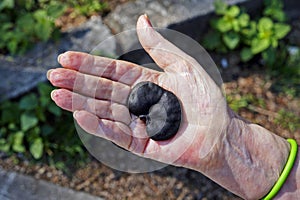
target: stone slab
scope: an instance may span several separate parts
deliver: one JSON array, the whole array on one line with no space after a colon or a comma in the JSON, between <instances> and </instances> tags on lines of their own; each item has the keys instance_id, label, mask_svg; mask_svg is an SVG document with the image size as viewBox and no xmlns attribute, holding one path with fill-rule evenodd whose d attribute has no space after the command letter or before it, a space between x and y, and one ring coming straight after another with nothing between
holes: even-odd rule
<instances>
[{"instance_id":1,"label":"stone slab","mask_svg":"<svg viewBox=\"0 0 300 200\"><path fill-rule=\"evenodd\" d=\"M20 199L29 200L42 200L40 199L49 200L103 200L102 198L98 197L82 192L75 191L68 188L66 188L41 180L37 180L29 176L24 175L13 172L9 172L4 170L0 168L0 200L16 200Z\"/></svg>"},{"instance_id":2,"label":"stone slab","mask_svg":"<svg viewBox=\"0 0 300 200\"><path fill-rule=\"evenodd\" d=\"M93 17L81 26L64 33L59 41L55 42L52 41L43 43L39 43L29 52L22 56L11 57L7 56L0 56L0 101L5 99L17 97L35 87L39 82L46 81L46 73L48 69L58 67L57 56L61 53L70 50L86 52L90 52L103 41L112 36L110 30L102 21L101 17ZM106 46L103 46L103 49L99 49L100 53L114 54L116 47L116 43L110 39L110 43L106 43Z\"/></svg>"},{"instance_id":3,"label":"stone slab","mask_svg":"<svg viewBox=\"0 0 300 200\"><path fill-rule=\"evenodd\" d=\"M136 29L136 23L139 16L146 13L149 17L153 26L160 28L169 28L178 31L187 35L198 41L199 37L205 33L207 28L209 19L211 18L214 7L212 0L138 0L135 1L131 1L120 5L105 18L104 21L112 31L112 33L120 35L117 40L119 48L126 53L126 49L133 49L139 46L136 36L130 33L130 30ZM134 58L134 62L139 64L152 63L151 59L147 56L145 52L140 51L137 55L130 54L130 56L126 55L121 58L130 61ZM247 2L247 0L224 0L229 4L234 4Z\"/></svg>"},{"instance_id":4,"label":"stone slab","mask_svg":"<svg viewBox=\"0 0 300 200\"><path fill-rule=\"evenodd\" d=\"M131 1L125 4L120 5L105 18L104 22L111 28L113 33L120 33L120 32L135 28L137 19L141 14L147 14L150 18L153 25L160 28L167 27L173 24L177 24L200 16L204 16L210 13L214 10L213 1L211 0L145 0L143 1L139 0ZM233 4L242 3L248 0L224 0L229 4Z\"/></svg>"}]
</instances>

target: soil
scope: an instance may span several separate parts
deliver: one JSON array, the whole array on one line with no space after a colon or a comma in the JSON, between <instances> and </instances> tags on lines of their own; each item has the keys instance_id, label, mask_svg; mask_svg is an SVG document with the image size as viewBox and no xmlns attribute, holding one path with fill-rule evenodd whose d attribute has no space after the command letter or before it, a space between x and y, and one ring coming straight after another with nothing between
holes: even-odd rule
<instances>
[{"instance_id":1,"label":"soil","mask_svg":"<svg viewBox=\"0 0 300 200\"><path fill-rule=\"evenodd\" d=\"M17 163L13 157L3 157L0 160L0 166L7 170L11 170L25 174L57 184L77 190L82 191L108 199L138 199L200 199L198 200L213 199L234 200L239 198L224 189L199 173L188 169L170 166L154 172L141 174L133 174L117 171L110 168L95 160L93 160L85 166L74 171L71 176L68 176L61 171L49 166L45 164L32 164L27 161L20 161ZM278 117L278 111L282 109L293 111L295 115L300 116L300 98L293 98L287 95L282 95L275 93L271 90L272 81L267 79L263 70L258 68L251 68L251 70L242 70L237 66L233 65L232 67L220 70L223 76L225 81L224 87L227 95L232 95L238 98L246 94L251 94L256 98L264 102L263 105L250 104L247 108L241 108L238 114L250 121L261 125L273 132L285 138L295 138L300 144L300 130L291 131L281 125L277 124L275 119ZM73 26L81 23L87 20L83 18L76 22L67 19L65 25L67 29L70 23ZM115 0L113 5L125 2Z\"/></svg>"}]
</instances>

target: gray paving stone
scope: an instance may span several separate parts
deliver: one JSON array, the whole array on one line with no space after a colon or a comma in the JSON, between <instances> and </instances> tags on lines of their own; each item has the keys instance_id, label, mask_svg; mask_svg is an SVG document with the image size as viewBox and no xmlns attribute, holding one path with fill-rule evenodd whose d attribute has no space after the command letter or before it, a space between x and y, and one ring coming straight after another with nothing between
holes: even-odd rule
<instances>
[{"instance_id":1,"label":"gray paving stone","mask_svg":"<svg viewBox=\"0 0 300 200\"><path fill-rule=\"evenodd\" d=\"M110 30L102 21L101 17L92 17L89 21L78 27L63 34L62 38L57 42L38 43L31 51L22 56L16 57L0 56L0 101L4 99L16 97L35 87L38 83L46 80L46 72L48 69L58 67L57 56L61 53L68 50L72 50L86 52L90 52L101 42L112 36ZM106 43L106 46L102 46L103 48L97 50L101 53L112 54L116 51L116 45L114 41L110 39L110 43Z\"/></svg>"},{"instance_id":2,"label":"gray paving stone","mask_svg":"<svg viewBox=\"0 0 300 200\"><path fill-rule=\"evenodd\" d=\"M84 200L103 200L102 198L98 197L82 192L75 191L68 188L66 188L41 180L37 180L31 177L16 173L17 172L9 172L4 170L0 168L0 200L17 200L21 199L28 200Z\"/></svg>"},{"instance_id":3,"label":"gray paving stone","mask_svg":"<svg viewBox=\"0 0 300 200\"><path fill-rule=\"evenodd\" d=\"M214 8L212 0L139 0L131 1L120 5L105 18L104 21L111 29L114 34L123 33L118 38L118 45L121 50L125 52L128 49L133 49L139 46L139 42L137 40L135 35L130 33L130 30L136 29L136 24L138 17L142 14L147 14L149 17L154 27L165 28L176 30L189 36L198 41L200 36L204 34L208 24L208 22L212 15L212 12ZM130 54L130 57L124 55L123 59L130 61L134 58L134 62L140 64L150 63L152 62L146 54L145 52L140 52L136 55ZM232 4L247 2L247 0L225 0L227 3ZM252 0L257 1L259 0Z\"/></svg>"},{"instance_id":4,"label":"gray paving stone","mask_svg":"<svg viewBox=\"0 0 300 200\"><path fill-rule=\"evenodd\" d=\"M147 14L150 18L154 25L158 27L168 27L169 25L179 23L199 16L203 16L211 12L214 8L212 0L146 0L142 1L138 0L122 4L119 6L106 17L104 21L112 29L114 33L118 33L130 29L135 28L136 22L138 17L142 14ZM248 0L224 0L230 4L234 4L244 2Z\"/></svg>"}]
</instances>

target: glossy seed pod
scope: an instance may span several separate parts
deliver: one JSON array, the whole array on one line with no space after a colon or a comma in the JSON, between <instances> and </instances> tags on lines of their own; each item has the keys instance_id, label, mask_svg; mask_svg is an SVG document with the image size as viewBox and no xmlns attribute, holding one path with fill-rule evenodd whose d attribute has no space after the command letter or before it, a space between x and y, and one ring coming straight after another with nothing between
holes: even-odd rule
<instances>
[{"instance_id":1,"label":"glossy seed pod","mask_svg":"<svg viewBox=\"0 0 300 200\"><path fill-rule=\"evenodd\" d=\"M164 91L163 88L162 88L155 84L151 82L140 82L132 89L128 99L128 107L130 112L136 116L147 115L149 111L151 106L157 103L160 99Z\"/></svg>"},{"instance_id":2,"label":"glossy seed pod","mask_svg":"<svg viewBox=\"0 0 300 200\"><path fill-rule=\"evenodd\" d=\"M180 126L181 120L181 108L180 103L178 99L174 94L151 82L140 82L133 88L129 96L128 101L128 106L130 113L134 114L144 120L146 124L146 130L149 137L154 140L165 140L169 139L174 136L177 132Z\"/></svg>"}]
</instances>

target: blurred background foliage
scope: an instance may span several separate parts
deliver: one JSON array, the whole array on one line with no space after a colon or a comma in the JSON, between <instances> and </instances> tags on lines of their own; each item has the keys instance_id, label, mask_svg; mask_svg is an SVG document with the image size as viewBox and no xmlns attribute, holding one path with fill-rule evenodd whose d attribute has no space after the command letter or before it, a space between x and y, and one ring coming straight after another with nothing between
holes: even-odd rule
<instances>
[{"instance_id":1,"label":"blurred background foliage","mask_svg":"<svg viewBox=\"0 0 300 200\"><path fill-rule=\"evenodd\" d=\"M201 42L208 51L222 55L229 55L232 53L238 53L240 61L239 65L249 67L257 65L261 66L265 72L267 77L271 79L273 83L272 88L275 92L282 92L291 96L300 96L300 50L299 46L290 43L286 37L290 32L292 28L284 11L284 5L282 0L264 0L264 6L261 12L252 17L247 12L245 8L235 5L230 6L221 0L214 1L215 9L215 16L210 21L210 29L206 34ZM241 105L245 105L243 102Z\"/></svg>"},{"instance_id":2,"label":"blurred background foliage","mask_svg":"<svg viewBox=\"0 0 300 200\"><path fill-rule=\"evenodd\" d=\"M87 161L88 157L86 152L75 130L72 114L57 107L50 97L50 93L55 88L46 83L42 83L38 85L37 90L26 94L16 101L5 101L0 104L0 151L4 152L8 155L16 154L18 156L22 159L26 158L32 160L39 160L50 164L60 169L66 169L72 167L81 166Z\"/></svg>"},{"instance_id":3,"label":"blurred background foliage","mask_svg":"<svg viewBox=\"0 0 300 200\"><path fill-rule=\"evenodd\" d=\"M0 32L0 53L8 54L22 54L24 53L37 42L42 41L46 41L50 39L59 39L59 27L56 26L55 21L67 11L71 11L71 17L76 17L80 15L89 16L98 12L101 12L108 8L107 3L97 0L80 0L76 1L70 0L2 0L0 3L0 25L1 23Z\"/></svg>"}]
</instances>

